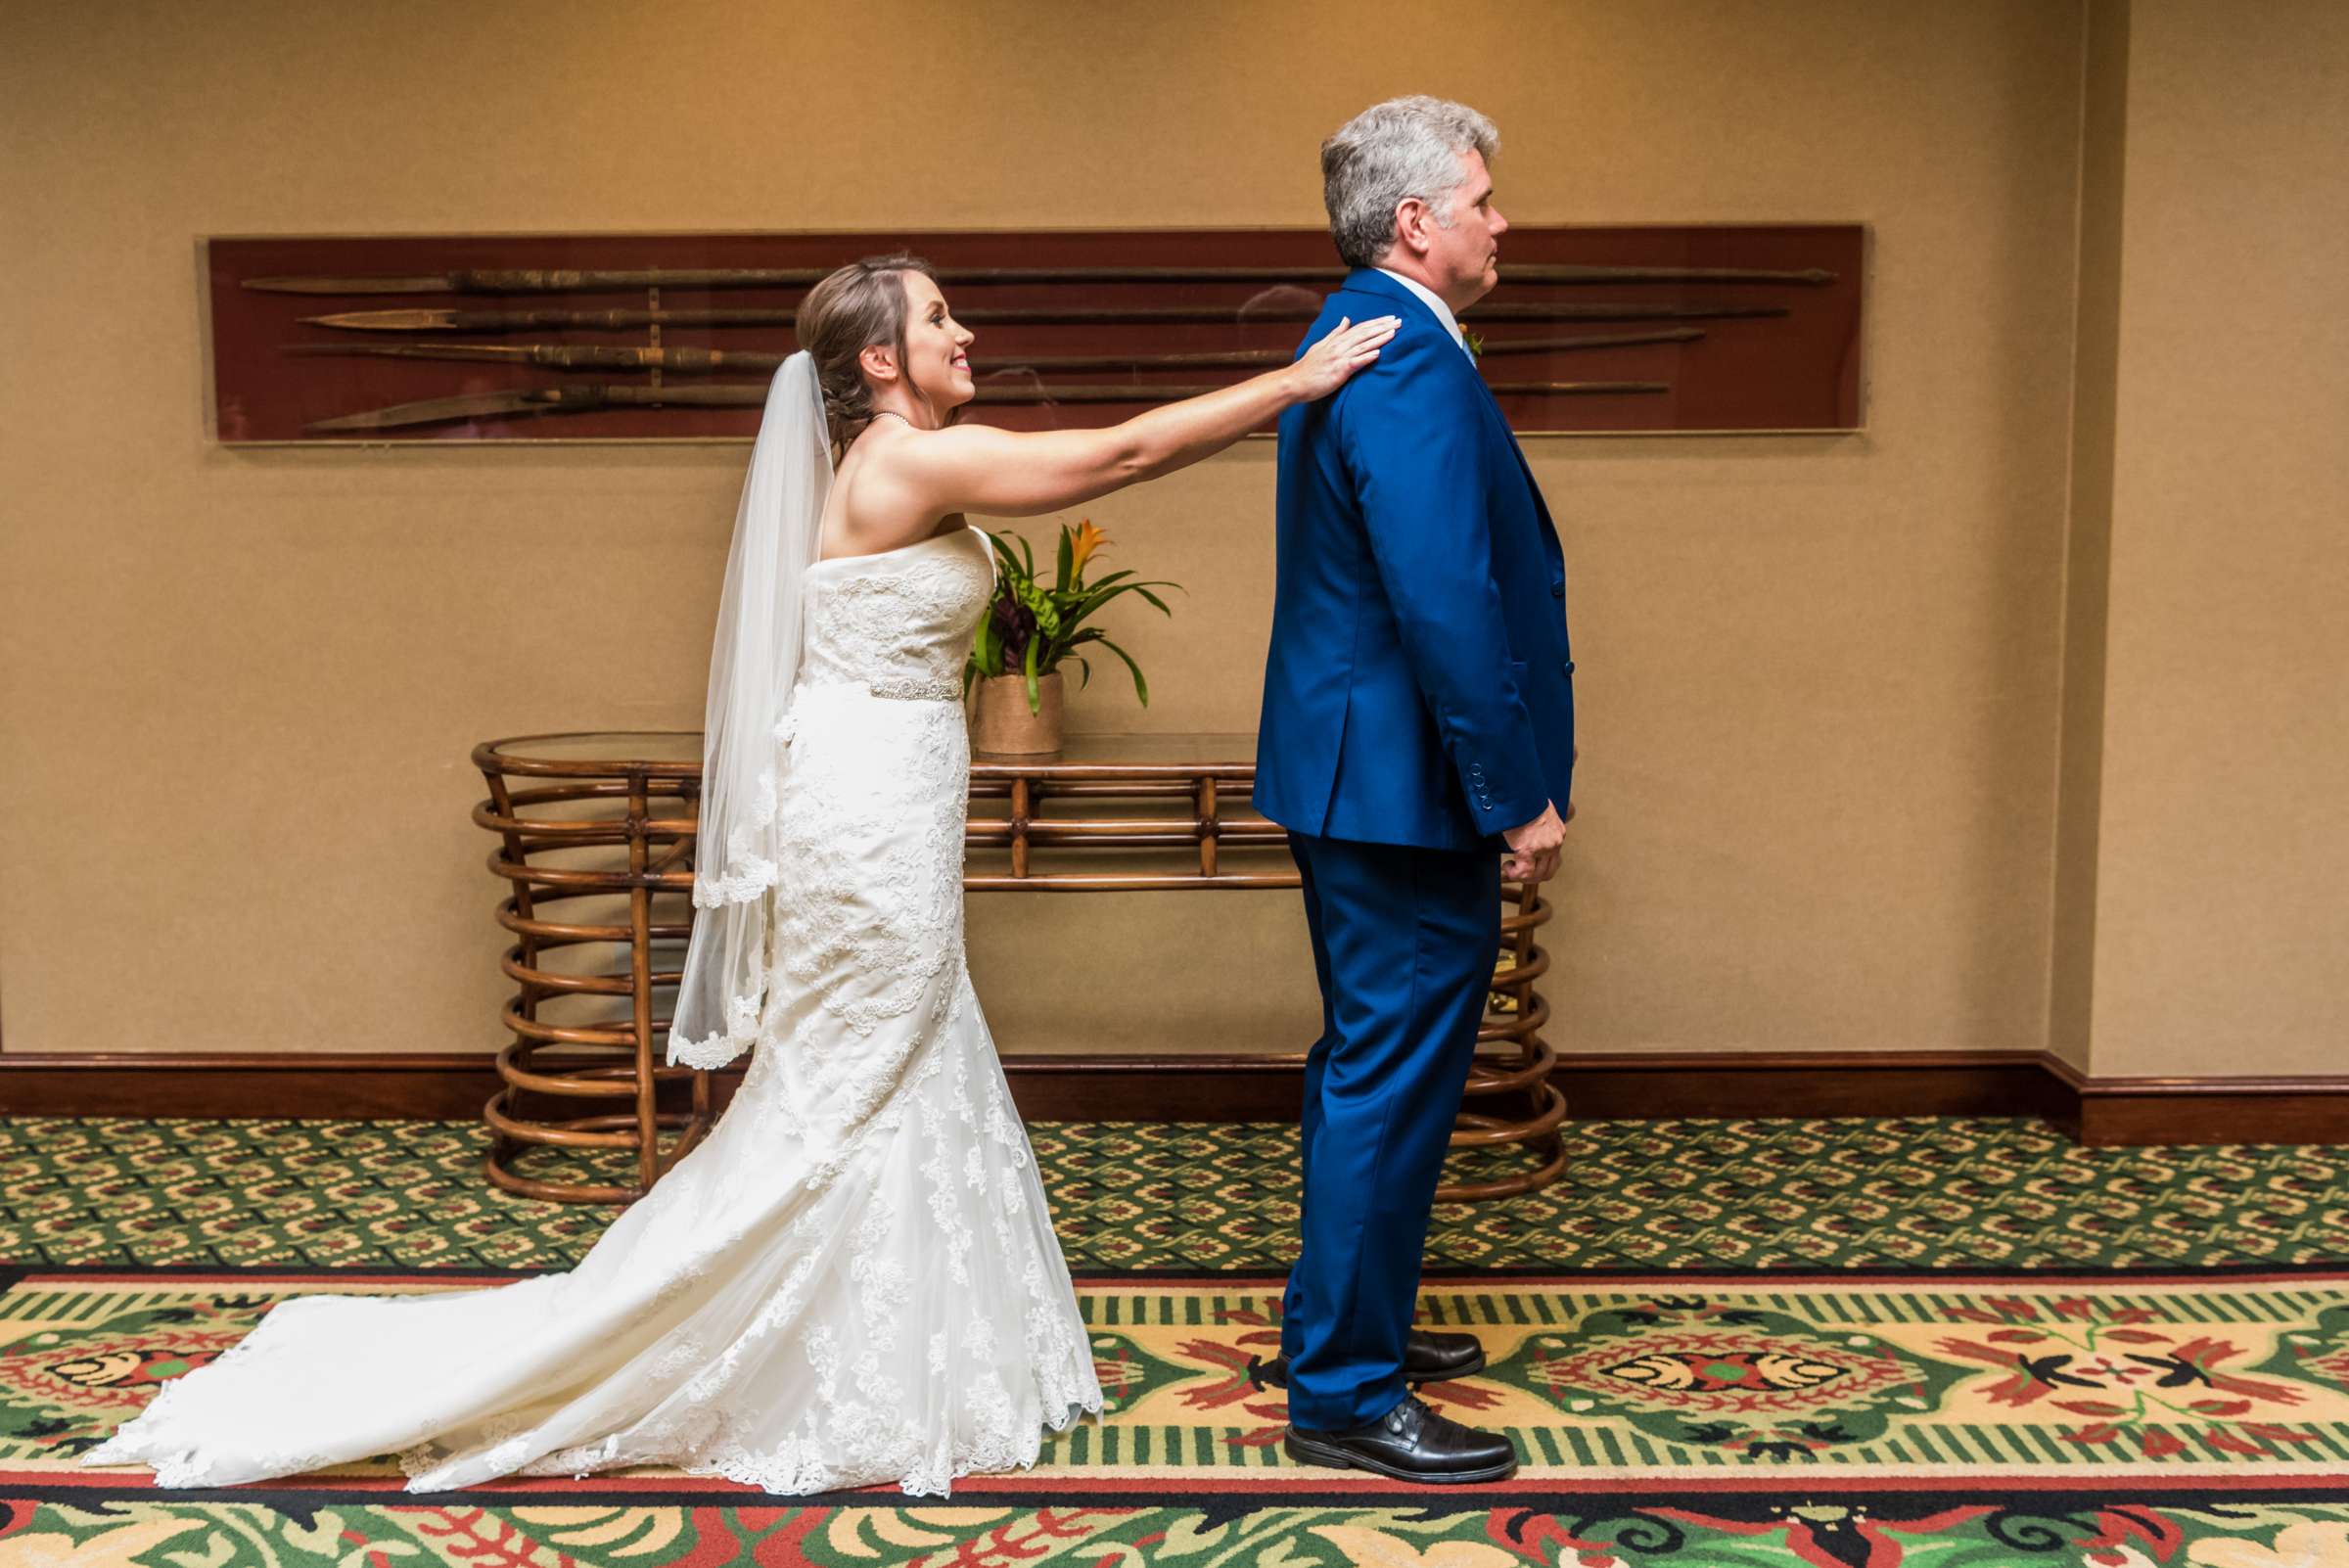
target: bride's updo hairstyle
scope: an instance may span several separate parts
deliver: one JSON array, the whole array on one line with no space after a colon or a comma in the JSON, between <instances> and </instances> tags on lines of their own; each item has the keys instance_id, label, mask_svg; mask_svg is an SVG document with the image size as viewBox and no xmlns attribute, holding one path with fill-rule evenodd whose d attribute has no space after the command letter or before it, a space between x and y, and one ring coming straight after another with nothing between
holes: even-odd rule
<instances>
[{"instance_id":1,"label":"bride's updo hairstyle","mask_svg":"<svg viewBox=\"0 0 2349 1568\"><path fill-rule=\"evenodd\" d=\"M893 347L901 373L905 375L907 301L902 275L914 271L936 280L931 264L909 254L864 258L829 273L811 288L798 307L795 332L800 346L809 352L819 376L830 436L837 450L854 439L875 416L872 389L858 360L864 348L882 344Z\"/></svg>"}]
</instances>

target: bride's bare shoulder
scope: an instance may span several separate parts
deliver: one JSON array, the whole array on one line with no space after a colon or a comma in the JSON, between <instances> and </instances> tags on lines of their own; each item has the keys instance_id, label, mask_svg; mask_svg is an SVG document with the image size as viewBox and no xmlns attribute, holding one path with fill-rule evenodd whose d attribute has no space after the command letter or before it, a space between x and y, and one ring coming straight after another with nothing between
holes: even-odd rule
<instances>
[{"instance_id":1,"label":"bride's bare shoulder","mask_svg":"<svg viewBox=\"0 0 2349 1568\"><path fill-rule=\"evenodd\" d=\"M997 471L1020 458L1024 437L986 425L957 424L930 431L901 427L849 454L863 463L852 485L861 506L883 511L915 513L934 519L960 506L970 476Z\"/></svg>"},{"instance_id":2,"label":"bride's bare shoulder","mask_svg":"<svg viewBox=\"0 0 2349 1568\"><path fill-rule=\"evenodd\" d=\"M934 430L907 430L875 454L899 476L917 477L961 464L988 460L1021 444L1021 435L983 424L960 423Z\"/></svg>"},{"instance_id":3,"label":"bride's bare shoulder","mask_svg":"<svg viewBox=\"0 0 2349 1568\"><path fill-rule=\"evenodd\" d=\"M861 440L845 453L836 473L834 490L823 527L822 558L877 554L917 542L942 530L939 510L926 504L919 482L904 461L904 450L936 433L907 431L888 438Z\"/></svg>"}]
</instances>

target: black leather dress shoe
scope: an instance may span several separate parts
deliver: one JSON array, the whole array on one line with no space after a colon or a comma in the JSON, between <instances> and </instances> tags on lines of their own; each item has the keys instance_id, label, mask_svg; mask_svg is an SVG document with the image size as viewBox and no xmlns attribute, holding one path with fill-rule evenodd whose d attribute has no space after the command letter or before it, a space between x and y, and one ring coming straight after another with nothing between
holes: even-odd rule
<instances>
[{"instance_id":1,"label":"black leather dress shoe","mask_svg":"<svg viewBox=\"0 0 2349 1568\"><path fill-rule=\"evenodd\" d=\"M1486 1355L1475 1335L1411 1329L1408 1334L1404 1359L1404 1373L1406 1383L1415 1385L1468 1376L1485 1368ZM1286 1357L1276 1357L1268 1361L1252 1359L1246 1373L1257 1388L1287 1388L1289 1368Z\"/></svg>"},{"instance_id":2,"label":"black leather dress shoe","mask_svg":"<svg viewBox=\"0 0 2349 1568\"><path fill-rule=\"evenodd\" d=\"M1380 1419L1339 1431L1311 1431L1292 1426L1283 1441L1287 1456L1307 1464L1369 1470L1398 1480L1434 1484L1468 1484L1505 1480L1517 1470L1514 1449L1503 1436L1465 1426L1434 1411L1414 1396L1407 1396Z\"/></svg>"}]
</instances>

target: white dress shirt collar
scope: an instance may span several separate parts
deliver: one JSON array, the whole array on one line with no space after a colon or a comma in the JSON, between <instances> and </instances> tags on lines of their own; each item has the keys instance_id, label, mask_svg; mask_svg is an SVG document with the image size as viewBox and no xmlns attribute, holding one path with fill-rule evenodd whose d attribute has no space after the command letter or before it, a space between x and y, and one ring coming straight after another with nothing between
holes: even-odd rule
<instances>
[{"instance_id":1,"label":"white dress shirt collar","mask_svg":"<svg viewBox=\"0 0 2349 1568\"><path fill-rule=\"evenodd\" d=\"M1465 352L1469 351L1465 336L1451 309L1442 299L1420 282L1399 272L1382 267L1374 269L1401 283L1423 301Z\"/></svg>"}]
</instances>

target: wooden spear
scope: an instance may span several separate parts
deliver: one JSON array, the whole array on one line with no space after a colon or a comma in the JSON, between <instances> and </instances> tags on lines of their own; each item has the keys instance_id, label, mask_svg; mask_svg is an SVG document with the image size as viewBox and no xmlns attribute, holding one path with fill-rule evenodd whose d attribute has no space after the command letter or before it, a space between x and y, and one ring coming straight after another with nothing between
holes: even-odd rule
<instances>
[{"instance_id":1,"label":"wooden spear","mask_svg":"<svg viewBox=\"0 0 2349 1568\"><path fill-rule=\"evenodd\" d=\"M401 332L552 330L559 331L618 331L648 327L790 327L797 317L791 308L719 308L576 310L558 309L471 310L424 307L345 312L301 319L303 323L344 330ZM1241 311L1229 306L1151 306L1050 309L1039 307L980 308L959 313L958 319L972 325L1024 323L1052 325L1145 324L1221 324L1313 320L1320 311L1317 301ZM1791 313L1786 306L1647 304L1625 302L1530 304L1513 302L1481 305L1468 312L1474 321L1623 321L1781 318Z\"/></svg>"},{"instance_id":2,"label":"wooden spear","mask_svg":"<svg viewBox=\"0 0 2349 1568\"><path fill-rule=\"evenodd\" d=\"M651 268L647 269L458 269L422 275L269 276L242 280L246 290L311 295L381 294L516 294L591 292L666 288L694 290L807 287L826 275L822 268ZM1110 265L1106 266L951 267L938 269L942 284L1234 283L1335 283L1348 275L1343 267ZM1519 262L1507 265L1503 281L1515 284L1563 285L1668 284L1751 284L1817 287L1832 284L1838 275L1826 269L1782 270Z\"/></svg>"},{"instance_id":3,"label":"wooden spear","mask_svg":"<svg viewBox=\"0 0 2349 1568\"><path fill-rule=\"evenodd\" d=\"M523 389L414 401L310 423L303 428L312 432L377 431L451 421L530 415L592 412L621 407L760 407L768 392L763 383L721 383L661 388L615 385ZM1215 386L1082 386L980 387L974 399L981 404L1168 402L1221 390ZM1626 381L1622 382L1544 382L1495 384L1491 390L1497 395L1599 395L1663 393L1671 390L1666 382Z\"/></svg>"},{"instance_id":4,"label":"wooden spear","mask_svg":"<svg viewBox=\"0 0 2349 1568\"><path fill-rule=\"evenodd\" d=\"M282 351L302 356L369 356L513 364L552 369L641 369L674 373L771 372L783 363L783 353L693 347L553 345L332 343L289 345ZM974 372L983 375L1022 370L1060 372L1172 368L1218 369L1279 365L1293 358L1292 350L1272 348L1163 354L1127 352L973 360ZM1705 335L1699 328L1677 328L1647 332L1554 338L1488 339L1481 345L1484 355L1587 350L1697 341Z\"/></svg>"}]
</instances>

